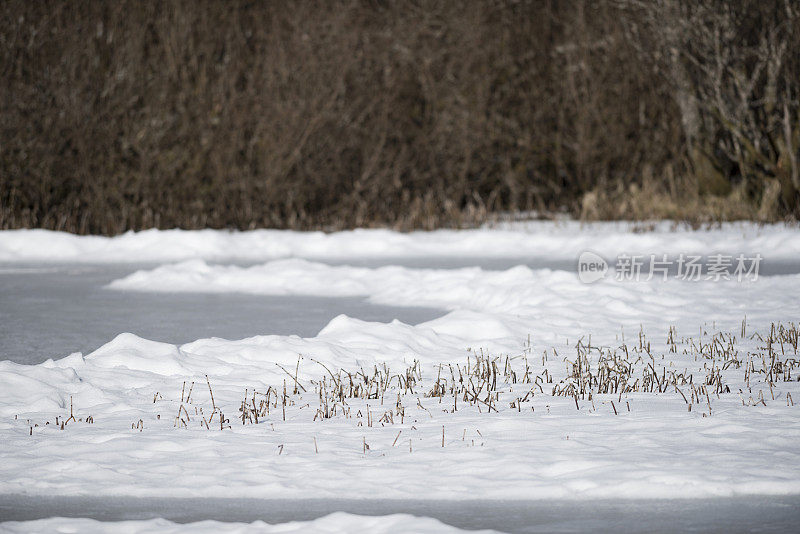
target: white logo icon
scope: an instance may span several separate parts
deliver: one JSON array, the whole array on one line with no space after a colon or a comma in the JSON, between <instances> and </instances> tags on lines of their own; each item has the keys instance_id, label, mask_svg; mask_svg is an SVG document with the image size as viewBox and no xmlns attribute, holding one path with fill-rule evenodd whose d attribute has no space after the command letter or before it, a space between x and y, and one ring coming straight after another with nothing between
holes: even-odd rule
<instances>
[{"instance_id":1,"label":"white logo icon","mask_svg":"<svg viewBox=\"0 0 800 534\"><path fill-rule=\"evenodd\" d=\"M581 282L589 284L604 278L608 271L608 263L602 257L595 253L590 251L583 251L578 258L578 276Z\"/></svg>"}]
</instances>

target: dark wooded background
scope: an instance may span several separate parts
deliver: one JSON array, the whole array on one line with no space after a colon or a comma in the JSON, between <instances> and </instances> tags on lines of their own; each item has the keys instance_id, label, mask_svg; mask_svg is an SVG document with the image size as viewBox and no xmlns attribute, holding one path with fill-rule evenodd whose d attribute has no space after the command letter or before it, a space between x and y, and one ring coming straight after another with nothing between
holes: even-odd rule
<instances>
[{"instance_id":1,"label":"dark wooded background","mask_svg":"<svg viewBox=\"0 0 800 534\"><path fill-rule=\"evenodd\" d=\"M34 227L107 234L150 227L317 228L388 225L404 229L473 224L504 211L566 212L586 218L677 218L696 222L736 218L771 220L798 218L800 127L800 6L793 0L697 1L668 0L367 2L57 1L4 0L0 6L0 228Z\"/></svg>"}]
</instances>

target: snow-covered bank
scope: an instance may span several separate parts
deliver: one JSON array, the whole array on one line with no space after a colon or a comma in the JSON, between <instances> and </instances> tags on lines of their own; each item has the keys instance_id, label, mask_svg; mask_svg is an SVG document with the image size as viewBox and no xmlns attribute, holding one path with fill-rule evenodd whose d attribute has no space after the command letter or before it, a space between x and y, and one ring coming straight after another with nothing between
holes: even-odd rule
<instances>
[{"instance_id":1,"label":"snow-covered bank","mask_svg":"<svg viewBox=\"0 0 800 534\"><path fill-rule=\"evenodd\" d=\"M364 297L375 303L437 307L448 313L419 325L367 322L340 315L313 337L266 335L239 340L203 339L178 346L122 334L89 355L75 354L33 366L0 361L0 494L264 498L569 499L662 498L800 494L800 394L796 296L800 293L800 275L767 276L741 281L619 281L612 277L583 285L574 272L518 267L505 270L333 266L292 257L249 267L209 264L197 257L243 257L370 254L552 254L568 257L586 247L604 253L644 251L657 254L720 251L790 257L800 251L796 229L730 225L718 231L634 233L599 224L586 230L538 223L509 229L400 234L381 230L334 234L187 232L146 232L109 239L69 237L66 249L47 241L64 235L43 232L40 245L8 247L10 233L0 234L5 257L30 258L50 247L54 258L117 261L195 257L190 261L140 271L110 283L118 291L240 292L261 295L324 295Z\"/></svg>"},{"instance_id":2,"label":"snow-covered bank","mask_svg":"<svg viewBox=\"0 0 800 534\"><path fill-rule=\"evenodd\" d=\"M184 524L175 523L162 519L132 521L102 522L90 519L72 518L53 518L33 521L0 523L0 532L11 533L29 533L78 532L86 534L148 534L152 533L165 534L198 533L219 534L295 534L311 532L333 534L349 534L355 532L368 532L372 534L395 534L412 532L420 534L452 534L466 531L446 525L434 519L417 517L401 514L374 517L340 513L335 513L313 521L294 522L270 525L261 521L250 523L229 523L214 521L206 521ZM472 531L468 532L488 533L492 531Z\"/></svg>"},{"instance_id":3,"label":"snow-covered bank","mask_svg":"<svg viewBox=\"0 0 800 534\"><path fill-rule=\"evenodd\" d=\"M208 496L280 498L326 497L466 499L668 498L800 493L800 391L794 330L784 335L777 358L784 379L766 378L766 367L778 369L766 346L772 322L796 320L800 276L773 276L745 282L621 282L610 278L592 285L581 284L573 273L519 268L498 272L472 268L446 271L390 267L374 269L330 266L290 259L249 268L214 266L195 261L137 273L125 283L153 289L222 290L363 295L381 302L426 304L453 310L441 318L417 325L371 323L340 316L314 337L262 336L236 341L208 339L177 346L149 341L125 333L88 356L78 354L32 367L0 361L0 434L3 444L0 484L1 493ZM601 354L632 368L626 381L634 389L574 398L555 391L568 391L579 338L592 373L600 373ZM443 374L452 386L450 367L476 370L476 355L487 355L503 370L508 356L515 373L498 382L497 399L459 394L430 396ZM363 381L386 365L386 394L342 399L334 416L320 418L322 379L329 383L342 369ZM418 360L419 384L409 392L399 384ZM263 400L271 387L273 405L264 412Z\"/></svg>"},{"instance_id":4,"label":"snow-covered bank","mask_svg":"<svg viewBox=\"0 0 800 534\"><path fill-rule=\"evenodd\" d=\"M178 348L125 335L85 358L78 355L37 366L0 363L3 459L0 469L0 493L265 498L399 498L470 499L675 498L800 493L800 402L800 382L776 381L770 390L757 372L746 386L748 360L760 367L761 357L746 358L762 344L755 338L735 343L739 367L691 349L718 343L708 336L677 340L674 354L656 337L643 338L654 354L655 375L685 374L699 387L722 366L722 382L731 392L697 394L689 383L661 392L595 393L592 398L553 395L554 388L568 385L567 373L575 359L574 347L563 343L545 355L537 343L511 361L519 380L513 384L501 380L493 409L460 396L429 397L439 375L437 364L420 365L421 383L409 393L394 379L384 396L348 398L330 418L320 417L323 404L317 390L329 371L373 374L373 362L391 361L390 372L405 374L401 359L453 362L465 370L467 355L457 340L401 325L341 325L316 339L267 337L235 342L208 339ZM262 402L269 386L282 393L285 382L289 401L284 409L275 392L265 414ZM640 336L632 335L630 363L638 360ZM648 364L637 363L632 379L642 380ZM296 368L300 368L298 394L292 393ZM523 372L528 364L533 381L523 382ZM592 369L597 374L598 356L590 356ZM501 356L495 363L501 370L507 362ZM441 373L451 385L449 366ZM261 413L253 419L250 405Z\"/></svg>"},{"instance_id":5,"label":"snow-covered bank","mask_svg":"<svg viewBox=\"0 0 800 534\"><path fill-rule=\"evenodd\" d=\"M664 331L668 322L685 331L698 328L708 320L733 329L746 315L751 323L764 325L777 318L794 319L798 309L792 295L800 290L800 275L764 277L757 280L731 280L688 282L672 279L648 282L618 281L612 275L592 285L582 284L574 272L535 269L519 266L503 271L485 270L475 267L456 269L417 269L395 266L372 268L334 266L291 258L248 267L211 265L199 260L161 266L152 270L142 270L112 282L108 287L117 290L161 292L235 292L264 295L362 296L377 304L425 306L455 311L444 318L427 323L438 333L459 336L464 340L479 340L485 343L493 339L517 336L518 343L531 333L553 340L579 336L591 332L608 342L625 327L631 332L643 323Z\"/></svg>"},{"instance_id":6,"label":"snow-covered bank","mask_svg":"<svg viewBox=\"0 0 800 534\"><path fill-rule=\"evenodd\" d=\"M573 221L551 222L512 223L493 228L403 233L377 229L329 233L264 230L233 232L212 230L192 231L179 230L130 232L116 237L84 236L41 230L0 231L0 262L159 262L199 258L210 260L230 259L258 261L289 257L324 258L378 257L383 258L432 256L485 258L498 257L542 257L572 260L588 248L610 258L623 253L664 254L729 252L759 253L770 259L793 259L800 256L800 227L784 225L758 225L751 223L728 223L716 229L695 231L665 222L655 224L645 232L632 223L581 223Z\"/></svg>"},{"instance_id":7,"label":"snow-covered bank","mask_svg":"<svg viewBox=\"0 0 800 534\"><path fill-rule=\"evenodd\" d=\"M381 339L401 341L442 338L452 347L482 346L496 352L515 353L531 334L537 343L554 345L589 334L597 344L615 345L621 335L632 335L642 327L651 332L664 333L670 324L686 335L696 335L701 327L735 330L745 317L753 327L765 328L774 320L796 321L798 308L793 295L800 294L800 275L764 277L757 280L684 282L679 280L640 282L618 281L613 276L590 285L581 283L575 273L519 266L505 271L484 270L476 267L447 270L390 266L373 269L347 266L334 266L291 258L248 267L209 265L199 260L161 266L155 269L138 271L109 285L114 290L162 292L186 291L199 293L236 292L263 295L363 296L373 303L406 306L427 306L451 311L445 316L417 326L359 324L343 317L333 321L320 333L319 340L349 332L347 340L358 340L360 335L369 336L378 345ZM428 355L417 350L413 353L427 363L442 361L442 351ZM389 352L382 355L394 364Z\"/></svg>"}]
</instances>

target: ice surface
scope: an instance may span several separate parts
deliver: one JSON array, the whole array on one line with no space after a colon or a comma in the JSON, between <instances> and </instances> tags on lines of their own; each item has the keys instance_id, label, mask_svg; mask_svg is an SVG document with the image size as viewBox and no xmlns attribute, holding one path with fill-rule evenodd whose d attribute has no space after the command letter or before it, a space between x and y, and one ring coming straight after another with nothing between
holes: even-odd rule
<instances>
[{"instance_id":1,"label":"ice surface","mask_svg":"<svg viewBox=\"0 0 800 534\"><path fill-rule=\"evenodd\" d=\"M211 498L187 499L165 498L131 498L0 495L0 521L19 521L18 530L29 525L79 525L62 517L89 518L104 522L104 527L111 528L120 520L162 518L178 523L195 523L209 519L245 524L260 520L272 524L300 521L306 524L335 512L374 516L401 514L434 518L448 525L467 530L492 529L510 533L585 533L607 534L699 531L711 533L750 532L793 532L800 519L800 496L753 496L729 498L656 500L652 499L530 500L512 500L504 501L481 499L454 500L318 499L279 500ZM400 526L399 532L409 532L416 519L410 518ZM31 524L32 520L51 517L63 519Z\"/></svg>"},{"instance_id":2,"label":"ice surface","mask_svg":"<svg viewBox=\"0 0 800 534\"><path fill-rule=\"evenodd\" d=\"M442 311L430 308L385 306L368 303L362 298L302 296L289 295L265 297L235 293L140 293L110 291L102 287L116 278L125 277L145 265L105 265L33 266L0 268L0 358L27 364L41 363L49 358L59 358L73 352L91 352L122 332L132 332L144 338L173 343L186 343L200 338L217 337L236 339L262 334L313 336L333 318L340 314L371 321L388 322L396 318L413 325L440 316Z\"/></svg>"}]
</instances>

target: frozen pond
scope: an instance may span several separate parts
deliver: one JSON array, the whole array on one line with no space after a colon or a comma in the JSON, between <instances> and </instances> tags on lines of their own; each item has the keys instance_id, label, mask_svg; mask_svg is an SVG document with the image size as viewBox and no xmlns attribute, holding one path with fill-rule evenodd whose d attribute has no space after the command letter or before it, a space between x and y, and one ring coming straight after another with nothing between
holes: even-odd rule
<instances>
[{"instance_id":1,"label":"frozen pond","mask_svg":"<svg viewBox=\"0 0 800 534\"><path fill-rule=\"evenodd\" d=\"M383 515L403 513L434 518L462 529L491 529L512 533L622 533L689 532L725 533L736 532L795 532L800 518L800 499L796 496L767 496L706 499L550 501L495 501L489 500L457 501L317 499L297 500L135 498L91 497L43 497L7 495L0 497L0 520L29 520L48 517L86 517L104 521L147 519L161 517L177 522L193 522L208 519L223 521L249 522L260 520L270 523L315 519L336 511L343 511L363 515Z\"/></svg>"},{"instance_id":2,"label":"frozen pond","mask_svg":"<svg viewBox=\"0 0 800 534\"><path fill-rule=\"evenodd\" d=\"M79 351L87 354L123 332L130 332L147 339L179 344L210 337L237 339L263 334L314 336L334 317L341 314L368 321L388 322L394 319L413 324L439 317L443 312L429 308L390 307L370 304L359 298L336 298L289 296L257 296L238 294L155 294L113 291L102 288L110 281L145 267L140 265L110 266L7 266L0 266L0 358L20 363L33 364Z\"/></svg>"},{"instance_id":3,"label":"frozen pond","mask_svg":"<svg viewBox=\"0 0 800 534\"><path fill-rule=\"evenodd\" d=\"M24 265L0 263L0 358L20 363L33 364L65 356L73 352L89 353L123 332L131 332L143 338L177 344L212 337L238 339L264 334L314 336L332 319L340 314L368 321L389 322L395 318L411 325L439 317L444 311L430 308L373 305L361 298L338 298L299 296L260 296L240 294L146 293L110 291L102 287L139 269L152 269L155 264L126 264L94 265L76 264ZM397 265L415 268L451 269L472 266L493 270L507 269L519 265L556 270L575 271L575 261L536 259L529 257L507 258L407 258L356 258L328 263L370 267ZM761 263L760 276L800 273L800 261L765 262Z\"/></svg>"}]
</instances>

